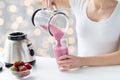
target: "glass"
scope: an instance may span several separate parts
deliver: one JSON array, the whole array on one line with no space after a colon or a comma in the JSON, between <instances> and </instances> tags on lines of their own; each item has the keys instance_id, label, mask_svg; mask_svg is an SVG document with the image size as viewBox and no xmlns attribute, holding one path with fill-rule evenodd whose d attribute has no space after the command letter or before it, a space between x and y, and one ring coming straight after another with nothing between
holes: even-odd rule
<instances>
[{"instance_id":1,"label":"glass","mask_svg":"<svg viewBox=\"0 0 120 80\"><path fill-rule=\"evenodd\" d=\"M53 50L56 60L58 61L60 56L67 55L69 54L68 49L68 43L67 39L61 39L61 46L57 46L57 41L53 42ZM63 70L63 68L61 67L58 68L61 70Z\"/></svg>"},{"instance_id":2,"label":"glass","mask_svg":"<svg viewBox=\"0 0 120 80\"><path fill-rule=\"evenodd\" d=\"M60 11L56 9L55 5L53 5L54 9L44 8L39 9L34 12L32 16L32 22L35 27L39 27L39 28L48 32L53 36L53 35L50 30L49 26L52 25L54 25L58 27L62 30L63 30L64 34L67 30L69 25L68 17L65 13L61 12Z\"/></svg>"},{"instance_id":3,"label":"glass","mask_svg":"<svg viewBox=\"0 0 120 80\"><path fill-rule=\"evenodd\" d=\"M22 79L20 80L28 78L30 76L31 70L27 70L25 71L18 71L20 72L15 71L11 71L11 73L19 79Z\"/></svg>"}]
</instances>

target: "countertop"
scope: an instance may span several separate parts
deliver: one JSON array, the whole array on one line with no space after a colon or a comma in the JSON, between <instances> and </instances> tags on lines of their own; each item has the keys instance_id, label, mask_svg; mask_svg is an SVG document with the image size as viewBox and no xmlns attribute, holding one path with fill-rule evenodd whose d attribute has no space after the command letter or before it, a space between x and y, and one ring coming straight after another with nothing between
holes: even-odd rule
<instances>
[{"instance_id":1,"label":"countertop","mask_svg":"<svg viewBox=\"0 0 120 80\"><path fill-rule=\"evenodd\" d=\"M114 66L98 67L87 67L71 70L65 71L61 71L59 70L57 65L56 62L55 58L48 58L44 57L36 56L36 62L34 66L33 67L32 73L31 73L29 77L24 80L120 80L120 65ZM2 72L0 72L0 80L21 80L19 79L18 79L14 76L12 74L9 70L9 69L4 67Z\"/></svg>"}]
</instances>

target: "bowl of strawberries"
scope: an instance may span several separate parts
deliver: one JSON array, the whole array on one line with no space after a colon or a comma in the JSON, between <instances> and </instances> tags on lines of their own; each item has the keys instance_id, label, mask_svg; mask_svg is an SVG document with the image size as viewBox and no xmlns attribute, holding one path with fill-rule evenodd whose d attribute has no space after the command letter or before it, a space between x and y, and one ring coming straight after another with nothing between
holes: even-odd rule
<instances>
[{"instance_id":1,"label":"bowl of strawberries","mask_svg":"<svg viewBox=\"0 0 120 80\"><path fill-rule=\"evenodd\" d=\"M30 63L26 63L22 61L15 61L13 64L13 65L10 69L13 75L14 75L18 78L27 78L30 74L32 69L32 65Z\"/></svg>"}]
</instances>

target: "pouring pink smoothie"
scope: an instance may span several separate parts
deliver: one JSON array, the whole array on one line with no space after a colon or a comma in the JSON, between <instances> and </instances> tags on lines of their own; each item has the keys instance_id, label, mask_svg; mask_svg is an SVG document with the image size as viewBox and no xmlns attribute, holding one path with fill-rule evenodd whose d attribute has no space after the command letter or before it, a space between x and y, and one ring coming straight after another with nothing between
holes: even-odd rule
<instances>
[{"instance_id":1,"label":"pouring pink smoothie","mask_svg":"<svg viewBox=\"0 0 120 80\"><path fill-rule=\"evenodd\" d=\"M59 57L63 55L68 55L68 47L67 46L63 46L61 43L61 40L64 35L64 32L60 29L58 29L60 28L54 25L51 25L50 23L49 27L50 31L55 39L56 39L57 43L57 44L53 49L56 59L57 61ZM48 28L46 26L42 25L39 26L41 27L45 30L48 31Z\"/></svg>"}]
</instances>

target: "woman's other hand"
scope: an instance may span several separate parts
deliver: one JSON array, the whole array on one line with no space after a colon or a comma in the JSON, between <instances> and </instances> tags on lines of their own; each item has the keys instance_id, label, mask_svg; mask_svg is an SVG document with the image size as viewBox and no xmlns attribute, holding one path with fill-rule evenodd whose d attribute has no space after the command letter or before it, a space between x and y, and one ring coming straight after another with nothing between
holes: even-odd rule
<instances>
[{"instance_id":1,"label":"woman's other hand","mask_svg":"<svg viewBox=\"0 0 120 80\"><path fill-rule=\"evenodd\" d=\"M66 70L76 68L80 68L82 65L83 67L82 62L82 58L77 56L67 55L65 55L60 57L59 56L58 65Z\"/></svg>"}]
</instances>

